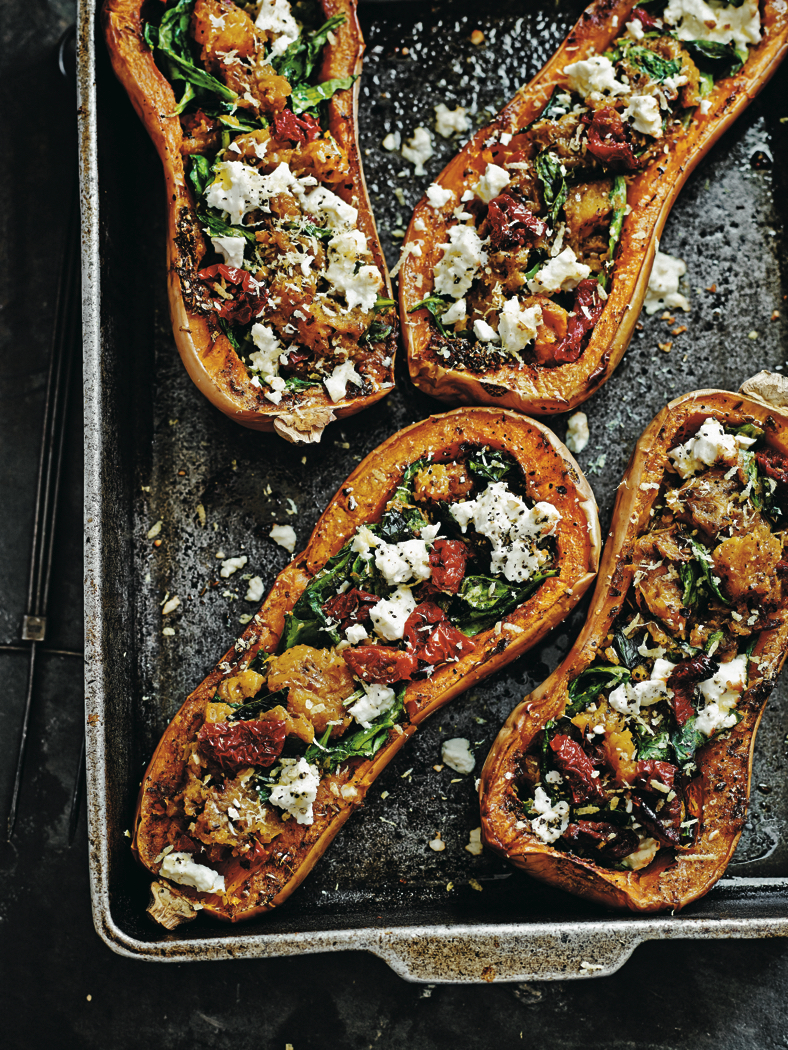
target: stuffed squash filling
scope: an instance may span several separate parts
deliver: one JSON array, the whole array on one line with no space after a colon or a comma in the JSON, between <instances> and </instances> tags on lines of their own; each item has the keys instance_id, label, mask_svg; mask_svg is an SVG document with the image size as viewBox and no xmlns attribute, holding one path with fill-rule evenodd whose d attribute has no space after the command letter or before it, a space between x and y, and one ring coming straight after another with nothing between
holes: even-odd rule
<instances>
[{"instance_id":1,"label":"stuffed squash filling","mask_svg":"<svg viewBox=\"0 0 788 1050\"><path fill-rule=\"evenodd\" d=\"M352 790L340 767L375 755L407 721L403 697L409 680L430 678L442 665L457 661L474 647L471 638L495 625L529 598L546 578L559 575L554 531L562 516L552 503L527 499L525 477L514 458L488 447L466 445L454 459L427 457L410 464L379 519L359 525L350 540L315 574L286 617L277 653L259 653L246 669L222 681L207 706L203 723L186 747L186 770L179 789L162 803L172 821L168 845L159 858L162 876L204 892L223 892L224 879L215 866L239 857L245 867L259 861L288 821L311 826L327 798ZM329 792L317 797L322 780L329 777Z\"/></svg>"},{"instance_id":2,"label":"stuffed squash filling","mask_svg":"<svg viewBox=\"0 0 788 1050\"><path fill-rule=\"evenodd\" d=\"M330 133L324 102L354 84L354 76L317 81L322 50L346 17L338 14L321 25L315 18L316 4L266 0L245 4L224 0L177 0L166 5L159 21L145 23L145 39L175 91L183 136L181 149L199 220L211 247L195 276L181 282L188 310L202 314L227 337L246 368L252 384L274 405L297 403L299 391L321 387L333 403L389 387L391 362L385 343L394 327L393 301L383 298L384 282L358 218L347 150Z\"/></svg>"},{"instance_id":3,"label":"stuffed squash filling","mask_svg":"<svg viewBox=\"0 0 788 1050\"><path fill-rule=\"evenodd\" d=\"M741 717L736 708L758 661L752 654L760 632L773 628L784 601L784 580L788 567L784 554L784 515L788 490L788 459L764 444L763 431L751 423L734 430L710 416L697 431L668 453L668 469L651 510L650 526L637 538L632 553L630 585L617 618L596 659L569 683L567 707L561 717L548 723L524 757L517 791L525 810L516 827L530 830L544 843L608 867L637 870L647 866L663 846L677 850L694 844L702 814L697 810L699 751L707 741L732 729Z\"/></svg>"},{"instance_id":4,"label":"stuffed squash filling","mask_svg":"<svg viewBox=\"0 0 788 1050\"><path fill-rule=\"evenodd\" d=\"M616 274L616 252L626 214L628 182L648 168L657 167L693 121L706 114L715 80L735 73L748 61L748 48L762 40L757 0L726 4L693 0L656 0L634 10L606 52L564 64L558 85L538 118L525 127L495 130L482 149L483 174L468 167L461 194L436 183L427 190L427 203L443 217L445 238L433 275L430 295L407 306L409 312L427 309L434 329L427 353L440 365L480 373L506 366L553 368L579 360L600 317ZM411 236L425 227L421 218Z\"/></svg>"}]
</instances>

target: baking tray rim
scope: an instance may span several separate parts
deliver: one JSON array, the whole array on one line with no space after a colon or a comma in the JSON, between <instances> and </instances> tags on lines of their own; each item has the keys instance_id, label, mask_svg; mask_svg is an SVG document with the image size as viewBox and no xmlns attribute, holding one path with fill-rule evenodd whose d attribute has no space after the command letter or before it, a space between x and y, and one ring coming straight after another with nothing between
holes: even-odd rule
<instances>
[{"instance_id":1,"label":"baking tray rim","mask_svg":"<svg viewBox=\"0 0 788 1050\"><path fill-rule=\"evenodd\" d=\"M680 916L624 917L576 922L419 924L316 931L208 936L179 940L165 934L160 941L145 941L128 935L113 918L109 881L110 862L106 830L109 816L104 788L107 765L105 714L107 666L102 646L105 619L102 599L104 584L104 547L102 493L102 437L103 423L102 354L96 65L96 20L98 0L79 0L77 34L78 86L78 118L81 214L84 439L85 623L85 711L90 893L94 924L99 937L115 953L134 959L177 962L285 956L347 950L366 950L382 958L402 978L416 982L464 983L571 979L610 975L622 966L639 944L655 939L740 938L788 936L788 917L688 917ZM788 878L728 878L717 884L722 888L788 893Z\"/></svg>"}]
</instances>

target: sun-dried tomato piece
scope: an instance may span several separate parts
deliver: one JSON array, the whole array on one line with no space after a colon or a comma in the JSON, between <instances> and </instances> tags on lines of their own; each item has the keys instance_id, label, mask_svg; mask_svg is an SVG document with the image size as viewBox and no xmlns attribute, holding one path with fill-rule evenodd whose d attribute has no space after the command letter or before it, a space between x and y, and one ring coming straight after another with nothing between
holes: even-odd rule
<instances>
[{"instance_id":1,"label":"sun-dried tomato piece","mask_svg":"<svg viewBox=\"0 0 788 1050\"><path fill-rule=\"evenodd\" d=\"M410 615L405 625L404 637L410 647L420 660L432 665L436 665L460 656L473 649L473 642L449 622L444 611L433 602L422 602Z\"/></svg>"},{"instance_id":2,"label":"sun-dried tomato piece","mask_svg":"<svg viewBox=\"0 0 788 1050\"><path fill-rule=\"evenodd\" d=\"M559 734L550 739L550 747L553 752L553 762L566 781L570 789L572 802L576 804L587 801L603 801L606 796L594 773L594 767L592 761L580 745L567 735Z\"/></svg>"},{"instance_id":3,"label":"sun-dried tomato piece","mask_svg":"<svg viewBox=\"0 0 788 1050\"><path fill-rule=\"evenodd\" d=\"M695 712L693 701L695 684L713 676L719 668L719 663L705 654L700 653L677 664L667 679L667 687L672 693L668 700L678 726L683 725Z\"/></svg>"},{"instance_id":4,"label":"sun-dried tomato piece","mask_svg":"<svg viewBox=\"0 0 788 1050\"><path fill-rule=\"evenodd\" d=\"M415 653L409 650L399 650L392 647L371 645L373 646L360 646L343 650L342 655L352 672L363 681L384 684L392 684L399 681L410 679L416 668L417 662Z\"/></svg>"},{"instance_id":5,"label":"sun-dried tomato piece","mask_svg":"<svg viewBox=\"0 0 788 1050\"><path fill-rule=\"evenodd\" d=\"M595 278L587 278L579 282L575 290L574 306L568 317L566 336L554 346L553 355L556 365L576 361L582 352L586 338L595 326L604 308L604 302L599 295L599 284Z\"/></svg>"},{"instance_id":6,"label":"sun-dried tomato piece","mask_svg":"<svg viewBox=\"0 0 788 1050\"><path fill-rule=\"evenodd\" d=\"M658 760L651 759L647 760L640 760L637 765L636 775L634 781L634 787L639 791L663 796L673 789L675 779L679 772L679 768L670 763ZM654 787L654 783L663 785L664 790Z\"/></svg>"},{"instance_id":7,"label":"sun-dried tomato piece","mask_svg":"<svg viewBox=\"0 0 788 1050\"><path fill-rule=\"evenodd\" d=\"M592 114L585 114L581 119L587 126L587 150L606 165L617 170L634 171L641 164L634 154L632 146L629 140L627 130L619 113L612 106L605 106L596 110Z\"/></svg>"},{"instance_id":8,"label":"sun-dried tomato piece","mask_svg":"<svg viewBox=\"0 0 788 1050\"><path fill-rule=\"evenodd\" d=\"M378 596L363 591L357 588L352 588L342 594L338 594L328 600L323 604L322 608L326 615L339 623L339 627L342 632L346 631L351 625L369 622L371 608L381 600Z\"/></svg>"},{"instance_id":9,"label":"sun-dried tomato piece","mask_svg":"<svg viewBox=\"0 0 788 1050\"><path fill-rule=\"evenodd\" d=\"M778 486L788 486L788 457L772 448L766 448L756 452L755 457L758 468L770 478L777 482Z\"/></svg>"},{"instance_id":10,"label":"sun-dried tomato piece","mask_svg":"<svg viewBox=\"0 0 788 1050\"><path fill-rule=\"evenodd\" d=\"M524 204L506 192L491 200L488 206L487 218L490 228L490 242L493 249L497 251L510 249L517 246L521 246L545 235L547 231L547 224L531 212Z\"/></svg>"},{"instance_id":11,"label":"sun-dried tomato piece","mask_svg":"<svg viewBox=\"0 0 788 1050\"><path fill-rule=\"evenodd\" d=\"M437 590L452 594L456 594L464 577L466 564L470 554L466 545L460 541L456 540L439 539L434 544L430 552L429 560L432 571L431 580Z\"/></svg>"},{"instance_id":12,"label":"sun-dried tomato piece","mask_svg":"<svg viewBox=\"0 0 788 1050\"><path fill-rule=\"evenodd\" d=\"M677 847L680 843L680 829L682 810L682 804L679 795L675 793L673 798L669 800L666 795L662 801L656 801L653 797L648 800L638 796L631 796L633 814L646 830L658 841L665 845Z\"/></svg>"},{"instance_id":13,"label":"sun-dried tomato piece","mask_svg":"<svg viewBox=\"0 0 788 1050\"><path fill-rule=\"evenodd\" d=\"M206 284L210 293L216 296L212 301L215 311L224 319L240 325L248 324L262 313L268 296L266 287L245 270L222 264L214 264L198 272L197 277ZM217 287L222 288L223 294L217 293Z\"/></svg>"},{"instance_id":14,"label":"sun-dried tomato piece","mask_svg":"<svg viewBox=\"0 0 788 1050\"><path fill-rule=\"evenodd\" d=\"M269 847L265 844L255 839L252 847L244 854L240 858L239 863L242 868L246 870L254 868L266 858Z\"/></svg>"},{"instance_id":15,"label":"sun-dried tomato piece","mask_svg":"<svg viewBox=\"0 0 788 1050\"><path fill-rule=\"evenodd\" d=\"M250 721L204 723L198 734L199 747L206 759L218 766L226 773L233 774L242 768L251 766L270 767L279 756L285 743L286 727L284 722L276 720Z\"/></svg>"},{"instance_id":16,"label":"sun-dried tomato piece","mask_svg":"<svg viewBox=\"0 0 788 1050\"><path fill-rule=\"evenodd\" d=\"M474 647L472 640L465 635L446 619L437 625L418 654L419 658L432 665L436 665L459 657L471 651Z\"/></svg>"},{"instance_id":17,"label":"sun-dried tomato piece","mask_svg":"<svg viewBox=\"0 0 788 1050\"><path fill-rule=\"evenodd\" d=\"M299 117L288 108L277 115L274 121L275 138L288 140L296 144L302 145L320 138L321 133L320 126L314 118L307 114Z\"/></svg>"},{"instance_id":18,"label":"sun-dried tomato piece","mask_svg":"<svg viewBox=\"0 0 788 1050\"><path fill-rule=\"evenodd\" d=\"M630 21L638 20L645 31L658 30L662 30L663 24L660 19L650 13L641 7L635 7L632 11L630 17Z\"/></svg>"},{"instance_id":19,"label":"sun-dried tomato piece","mask_svg":"<svg viewBox=\"0 0 788 1050\"><path fill-rule=\"evenodd\" d=\"M636 850L638 843L637 835L632 829L621 828L608 822L598 821L579 820L570 824L563 833L562 839L574 845L594 850L607 860L619 860Z\"/></svg>"}]
</instances>

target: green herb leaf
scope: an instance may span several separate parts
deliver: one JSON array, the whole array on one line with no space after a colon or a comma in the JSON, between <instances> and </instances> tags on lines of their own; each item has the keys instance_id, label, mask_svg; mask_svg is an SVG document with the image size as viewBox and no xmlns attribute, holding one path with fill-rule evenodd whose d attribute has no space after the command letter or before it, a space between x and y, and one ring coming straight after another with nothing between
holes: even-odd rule
<instances>
[{"instance_id":1,"label":"green herb leaf","mask_svg":"<svg viewBox=\"0 0 788 1050\"><path fill-rule=\"evenodd\" d=\"M360 342L370 345L382 342L390 336L394 329L392 324L388 324L378 320L372 322Z\"/></svg>"},{"instance_id":2,"label":"green herb leaf","mask_svg":"<svg viewBox=\"0 0 788 1050\"><path fill-rule=\"evenodd\" d=\"M514 587L500 580L494 580L490 577L467 577L463 582L459 596L466 604L465 612L460 605L455 616L453 608L451 619L460 631L468 637L472 637L489 628L525 602L547 578L560 575L560 570L556 568L538 573L519 587ZM497 598L496 604L482 607L485 582L488 592L491 585L495 582L496 588L491 597ZM476 607L468 600L468 596L478 603ZM462 593L462 586L468 586L466 594Z\"/></svg>"},{"instance_id":3,"label":"green herb leaf","mask_svg":"<svg viewBox=\"0 0 788 1050\"><path fill-rule=\"evenodd\" d=\"M548 152L543 152L536 159L535 165L538 176L543 185L543 192L545 200L551 219L555 223L568 195L568 190L565 176L562 170L563 166L555 154Z\"/></svg>"},{"instance_id":4,"label":"green herb leaf","mask_svg":"<svg viewBox=\"0 0 788 1050\"><path fill-rule=\"evenodd\" d=\"M653 80L661 82L668 78L677 76L681 70L681 62L677 59L667 60L650 49L639 45L631 45L626 48L626 55L629 61L638 67Z\"/></svg>"},{"instance_id":5,"label":"green herb leaf","mask_svg":"<svg viewBox=\"0 0 788 1050\"><path fill-rule=\"evenodd\" d=\"M293 87L308 81L314 72L322 49L327 40L329 33L336 29L346 21L345 15L334 16L313 32L303 33L280 55L271 57L271 63L277 73L286 78Z\"/></svg>"},{"instance_id":6,"label":"green herb leaf","mask_svg":"<svg viewBox=\"0 0 788 1050\"><path fill-rule=\"evenodd\" d=\"M581 672L570 684L568 690L569 701L565 713L570 718L577 714L597 699L604 689L630 679L631 675L630 670L622 665L605 664L590 667Z\"/></svg>"},{"instance_id":7,"label":"green herb leaf","mask_svg":"<svg viewBox=\"0 0 788 1050\"><path fill-rule=\"evenodd\" d=\"M330 726L318 744L313 744L307 750L305 756L307 761L317 765L327 771L332 771L347 760L357 758L372 758L387 742L390 730L399 722L404 709L404 697L407 683L403 683L397 688L394 704L390 710L385 712L370 724L369 728L360 728L355 732L347 733L333 743L329 742Z\"/></svg>"},{"instance_id":8,"label":"green herb leaf","mask_svg":"<svg viewBox=\"0 0 788 1050\"><path fill-rule=\"evenodd\" d=\"M746 51L739 51L732 43L724 44L712 41L692 40L681 42L683 47L688 51L702 71L711 73L715 80L734 75L741 69L748 57Z\"/></svg>"},{"instance_id":9,"label":"green herb leaf","mask_svg":"<svg viewBox=\"0 0 788 1050\"><path fill-rule=\"evenodd\" d=\"M331 99L339 90L345 90L351 87L357 78L356 74L348 77L331 79L316 85L300 85L294 88L290 98L290 103L294 113L298 114L306 110L314 108L322 102Z\"/></svg>"},{"instance_id":10,"label":"green herb leaf","mask_svg":"<svg viewBox=\"0 0 788 1050\"><path fill-rule=\"evenodd\" d=\"M609 269L613 268L615 250L620 238L626 211L627 201L627 183L623 176L618 175L614 179L613 186L610 193L610 199L613 206L613 210L609 228L608 245L608 257L606 265Z\"/></svg>"},{"instance_id":11,"label":"green herb leaf","mask_svg":"<svg viewBox=\"0 0 788 1050\"><path fill-rule=\"evenodd\" d=\"M697 564L700 568L705 583L712 592L720 601L726 605L730 604L720 591L719 586L712 574L711 556L709 551L703 545L693 538L689 538L689 543Z\"/></svg>"},{"instance_id":12,"label":"green herb leaf","mask_svg":"<svg viewBox=\"0 0 788 1050\"><path fill-rule=\"evenodd\" d=\"M213 175L210 164L207 158L201 155L197 154L191 156L189 163L188 176L194 190L197 199L201 198L204 194L208 186L213 180Z\"/></svg>"},{"instance_id":13,"label":"green herb leaf","mask_svg":"<svg viewBox=\"0 0 788 1050\"><path fill-rule=\"evenodd\" d=\"M236 708L228 718L232 721L245 720L256 718L259 714L278 706L286 706L288 694L288 689L282 689L272 693L268 693L240 705L230 705Z\"/></svg>"},{"instance_id":14,"label":"green herb leaf","mask_svg":"<svg viewBox=\"0 0 788 1050\"><path fill-rule=\"evenodd\" d=\"M678 764L686 771L695 765L694 758L696 750L705 742L705 738L696 728L696 718L693 716L681 727L676 730L671 736L671 742Z\"/></svg>"},{"instance_id":15,"label":"green herb leaf","mask_svg":"<svg viewBox=\"0 0 788 1050\"><path fill-rule=\"evenodd\" d=\"M493 482L499 482L512 468L512 460L505 453L492 449L486 449L478 453L473 454L469 459L468 466L471 473L477 478Z\"/></svg>"},{"instance_id":16,"label":"green herb leaf","mask_svg":"<svg viewBox=\"0 0 788 1050\"><path fill-rule=\"evenodd\" d=\"M642 661L637 649L633 642L625 635L621 632L617 632L614 637L614 645L623 663L630 671L635 669Z\"/></svg>"},{"instance_id":17,"label":"green herb leaf","mask_svg":"<svg viewBox=\"0 0 788 1050\"><path fill-rule=\"evenodd\" d=\"M238 98L237 94L220 81L196 65L192 55L188 33L194 0L177 0L174 6L165 12L156 34L151 31L144 35L150 46L155 34L155 49L162 53L167 62L169 79L185 81L189 84L214 94L225 101L234 102ZM182 98L176 111L180 113L190 99ZM190 97L194 97L193 91Z\"/></svg>"},{"instance_id":18,"label":"green herb leaf","mask_svg":"<svg viewBox=\"0 0 788 1050\"><path fill-rule=\"evenodd\" d=\"M447 331L441 320L442 316L451 305L448 299L435 295L426 298L409 309L408 312L412 313L419 309L423 308L427 309L434 319L440 334L447 338L451 338L454 333Z\"/></svg>"},{"instance_id":19,"label":"green herb leaf","mask_svg":"<svg viewBox=\"0 0 788 1050\"><path fill-rule=\"evenodd\" d=\"M209 230L212 235L217 236L243 238L250 244L256 245L255 232L244 227L232 226L208 211L199 214L199 219Z\"/></svg>"},{"instance_id":20,"label":"green herb leaf","mask_svg":"<svg viewBox=\"0 0 788 1050\"><path fill-rule=\"evenodd\" d=\"M671 756L671 745L670 736L667 731L662 731L651 736L645 735L639 738L639 744L637 752L637 756L639 760L655 759L661 761L667 761Z\"/></svg>"}]
</instances>

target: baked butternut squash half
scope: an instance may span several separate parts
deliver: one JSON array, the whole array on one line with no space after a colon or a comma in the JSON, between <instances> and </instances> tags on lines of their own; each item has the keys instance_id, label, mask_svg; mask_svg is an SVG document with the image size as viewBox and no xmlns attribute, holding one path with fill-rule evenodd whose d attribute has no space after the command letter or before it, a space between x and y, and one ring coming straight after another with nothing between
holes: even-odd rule
<instances>
[{"instance_id":1,"label":"baked butternut squash half","mask_svg":"<svg viewBox=\"0 0 788 1050\"><path fill-rule=\"evenodd\" d=\"M730 4L701 0L654 0L638 7L632 0L600 0L590 5L543 70L450 162L415 209L405 241L399 279L401 319L411 378L422 390L448 403L492 403L539 415L567 411L588 398L611 375L628 346L646 293L659 237L674 200L694 167L774 73L788 45L788 8L779 0L737 0Z\"/></svg>"},{"instance_id":2,"label":"baked butternut squash half","mask_svg":"<svg viewBox=\"0 0 788 1050\"><path fill-rule=\"evenodd\" d=\"M480 787L483 841L528 873L565 890L610 906L644 912L680 909L706 893L722 875L736 847L745 821L755 733L788 646L788 555L784 547L788 492L788 415L757 398L712 390L687 394L668 405L643 433L620 487L589 618L574 648L556 672L514 710L495 742L484 767Z\"/></svg>"},{"instance_id":3,"label":"baked butternut squash half","mask_svg":"<svg viewBox=\"0 0 788 1050\"><path fill-rule=\"evenodd\" d=\"M393 388L393 362L397 338L395 306L368 199L356 139L357 92L364 45L353 0L327 0L309 5L276 0L237 4L229 0L177 0L144 4L142 0L106 0L102 12L112 64L159 152L166 180L168 293L175 342L191 379L217 408L244 426L277 433L296 444L317 441L329 421L358 412L386 395Z\"/></svg>"},{"instance_id":4,"label":"baked butternut squash half","mask_svg":"<svg viewBox=\"0 0 788 1050\"><path fill-rule=\"evenodd\" d=\"M600 547L594 495L565 447L544 427L515 413L481 408L429 418L397 433L363 461L340 488L319 521L306 548L278 577L266 601L243 635L184 703L158 745L142 784L133 839L136 856L158 879L153 915L169 925L194 914L194 903L222 919L240 920L280 905L306 876L381 771L430 713L533 646L575 606L595 575Z\"/></svg>"}]
</instances>

